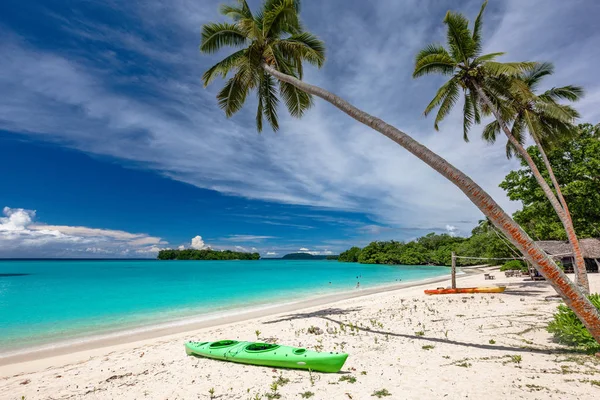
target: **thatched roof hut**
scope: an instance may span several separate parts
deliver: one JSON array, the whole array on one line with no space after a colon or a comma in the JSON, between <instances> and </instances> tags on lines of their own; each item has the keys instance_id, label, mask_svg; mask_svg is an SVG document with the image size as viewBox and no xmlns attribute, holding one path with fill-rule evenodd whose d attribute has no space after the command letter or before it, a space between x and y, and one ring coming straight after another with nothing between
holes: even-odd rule
<instances>
[{"instance_id":1,"label":"thatched roof hut","mask_svg":"<svg viewBox=\"0 0 600 400\"><path fill-rule=\"evenodd\" d=\"M565 257L572 253L572 248L568 241L537 241L536 243L547 253L550 255L564 255ZM584 258L593 259L600 259L600 239L594 238L589 238L587 239L580 239L580 245L581 245Z\"/></svg>"}]
</instances>

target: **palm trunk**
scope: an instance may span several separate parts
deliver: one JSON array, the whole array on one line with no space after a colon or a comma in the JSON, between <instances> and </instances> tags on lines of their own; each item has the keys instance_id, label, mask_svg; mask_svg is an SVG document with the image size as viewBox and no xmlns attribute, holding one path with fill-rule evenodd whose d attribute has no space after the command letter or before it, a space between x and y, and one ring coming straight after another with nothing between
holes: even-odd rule
<instances>
[{"instance_id":1,"label":"palm trunk","mask_svg":"<svg viewBox=\"0 0 600 400\"><path fill-rule=\"evenodd\" d=\"M548 281L565 302L575 313L598 343L600 343L600 316L597 309L593 305L556 265L543 250L541 250L520 226L514 222L486 192L466 175L437 154L421 144L405 133L381 120L360 110L341 98L321 88L308 84L293 77L282 73L263 63L263 69L279 80L293 85L303 91L321 98L333 105L354 119L379 132L404 148L438 172L464 192L467 196L511 242L524 256Z\"/></svg>"},{"instance_id":2,"label":"palm trunk","mask_svg":"<svg viewBox=\"0 0 600 400\"><path fill-rule=\"evenodd\" d=\"M531 170L533 175L552 205L565 229L567 237L572 247L575 257L576 283L585 294L589 294L589 284L585 264L577 238L570 219L566 217L565 210L548 184L541 174L532 158L518 140L514 137L496 108L482 89L476 85L476 90L481 99L490 109L510 142L527 163Z\"/></svg>"},{"instance_id":3,"label":"palm trunk","mask_svg":"<svg viewBox=\"0 0 600 400\"><path fill-rule=\"evenodd\" d=\"M576 268L574 268L575 276L575 282L580 286L584 286L589 294L589 284L585 262L579 241L576 237L571 215L566 201L562 193L562 191L554 173L552 167L545 151L538 137L532 134L532 136L537 146L550 177L559 200L564 210L565 217L573 232L574 237L572 243L577 244L573 246L572 245Z\"/></svg>"}]
</instances>

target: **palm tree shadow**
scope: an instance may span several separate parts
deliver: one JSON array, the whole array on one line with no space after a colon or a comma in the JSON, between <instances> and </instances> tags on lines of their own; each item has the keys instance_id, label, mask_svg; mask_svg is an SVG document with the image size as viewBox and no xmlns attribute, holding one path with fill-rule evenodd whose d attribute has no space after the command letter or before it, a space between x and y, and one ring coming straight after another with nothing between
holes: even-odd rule
<instances>
[{"instance_id":1,"label":"palm tree shadow","mask_svg":"<svg viewBox=\"0 0 600 400\"><path fill-rule=\"evenodd\" d=\"M519 347L490 344L480 344L447 339L413 335L373 329L357 326L355 324L354 328L364 332L384 336L396 337L432 343L440 343L458 346L476 348L486 350L491 350L511 352L532 353L549 355L566 354L581 354L579 351L566 349L544 349L529 347ZM297 320L309 318L320 318L339 325L347 323L331 317L344 315L361 310L361 307L347 309L335 308L330 308L308 313L299 313L287 315L279 319L265 322L265 324L271 324L286 321Z\"/></svg>"},{"instance_id":2,"label":"palm tree shadow","mask_svg":"<svg viewBox=\"0 0 600 400\"><path fill-rule=\"evenodd\" d=\"M355 307L353 308L344 309L340 308L329 308L313 312L303 313L297 313L284 316L280 319L264 322L264 324L272 324L282 322L295 320L299 319L318 318L328 319L328 317L333 316L340 316L345 315L362 310L362 307Z\"/></svg>"}]
</instances>

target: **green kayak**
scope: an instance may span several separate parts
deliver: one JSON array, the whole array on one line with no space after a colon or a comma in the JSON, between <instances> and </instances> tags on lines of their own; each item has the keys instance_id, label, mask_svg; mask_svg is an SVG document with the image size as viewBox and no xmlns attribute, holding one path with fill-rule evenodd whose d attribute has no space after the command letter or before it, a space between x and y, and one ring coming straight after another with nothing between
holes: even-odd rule
<instances>
[{"instance_id":1,"label":"green kayak","mask_svg":"<svg viewBox=\"0 0 600 400\"><path fill-rule=\"evenodd\" d=\"M226 340L214 342L189 342L185 344L187 354L240 363L274 367L302 369L323 372L339 372L346 360L349 354L341 353L327 353L311 351L303 348L298 348L273 344Z\"/></svg>"}]
</instances>

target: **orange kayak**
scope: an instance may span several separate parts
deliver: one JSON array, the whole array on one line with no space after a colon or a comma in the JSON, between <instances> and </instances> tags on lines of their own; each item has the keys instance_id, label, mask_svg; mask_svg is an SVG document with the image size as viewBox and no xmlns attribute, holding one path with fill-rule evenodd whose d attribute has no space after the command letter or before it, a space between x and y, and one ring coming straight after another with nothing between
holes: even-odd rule
<instances>
[{"instance_id":1,"label":"orange kayak","mask_svg":"<svg viewBox=\"0 0 600 400\"><path fill-rule=\"evenodd\" d=\"M450 289L452 288L446 289L436 289L424 290L425 294L431 295L440 294L460 294L483 293L499 293L504 292L506 288L504 285L500 287L482 287L462 288Z\"/></svg>"}]
</instances>

